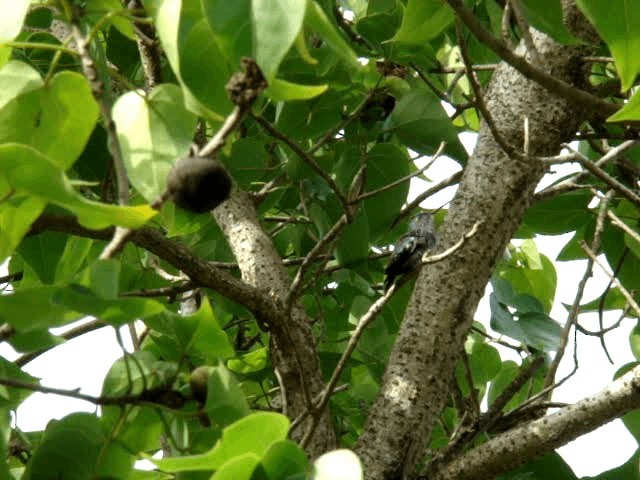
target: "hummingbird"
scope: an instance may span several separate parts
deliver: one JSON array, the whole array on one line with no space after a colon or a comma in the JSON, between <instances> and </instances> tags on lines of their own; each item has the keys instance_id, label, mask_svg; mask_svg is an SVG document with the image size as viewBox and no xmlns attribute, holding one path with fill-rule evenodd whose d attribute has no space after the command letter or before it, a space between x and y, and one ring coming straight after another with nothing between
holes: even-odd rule
<instances>
[{"instance_id":1,"label":"hummingbird","mask_svg":"<svg viewBox=\"0 0 640 480\"><path fill-rule=\"evenodd\" d=\"M393 283L396 277L411 272L420 265L422 257L426 251L433 248L436 244L435 226L432 213L419 213L411 219L408 233L404 235L395 243L394 248L385 271L387 275L384 286L386 292Z\"/></svg>"}]
</instances>

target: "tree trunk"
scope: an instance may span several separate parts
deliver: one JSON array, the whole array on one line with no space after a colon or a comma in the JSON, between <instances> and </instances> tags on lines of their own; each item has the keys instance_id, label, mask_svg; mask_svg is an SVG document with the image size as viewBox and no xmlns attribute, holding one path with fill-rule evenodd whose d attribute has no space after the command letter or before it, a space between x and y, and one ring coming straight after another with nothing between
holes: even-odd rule
<instances>
[{"instance_id":1,"label":"tree trunk","mask_svg":"<svg viewBox=\"0 0 640 480\"><path fill-rule=\"evenodd\" d=\"M365 478L375 480L414 478L417 464L422 458L435 422L448 401L453 370L463 351L463 345L475 311L496 264L520 223L544 170L540 160L510 158L498 145L487 125L483 122L475 149L466 168L447 217L441 228L439 249L443 250L452 245L478 221L482 222L477 234L467 241L462 248L440 262L426 266L419 275L384 376L382 385L357 448L365 467ZM495 72L485 96L486 103L501 136L517 151L523 151L525 119L530 123L528 152L532 157L556 154L585 118L586 112L522 76L504 62ZM586 82L586 71L579 58L589 51L586 47L559 45L543 34L532 31L541 69L579 88ZM516 52L524 54L526 49L521 45Z\"/></svg>"}]
</instances>

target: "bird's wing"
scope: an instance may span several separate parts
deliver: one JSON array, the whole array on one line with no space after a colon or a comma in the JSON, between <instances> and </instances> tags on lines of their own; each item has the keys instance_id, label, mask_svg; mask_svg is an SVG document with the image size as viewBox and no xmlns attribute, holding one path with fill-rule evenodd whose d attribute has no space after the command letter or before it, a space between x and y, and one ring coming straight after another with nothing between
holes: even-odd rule
<instances>
[{"instance_id":1,"label":"bird's wing","mask_svg":"<svg viewBox=\"0 0 640 480\"><path fill-rule=\"evenodd\" d=\"M418 246L418 238L412 235L405 235L397 242L392 253L388 264L385 270L386 273L395 275L404 273L412 267L409 264L412 259L412 256Z\"/></svg>"}]
</instances>

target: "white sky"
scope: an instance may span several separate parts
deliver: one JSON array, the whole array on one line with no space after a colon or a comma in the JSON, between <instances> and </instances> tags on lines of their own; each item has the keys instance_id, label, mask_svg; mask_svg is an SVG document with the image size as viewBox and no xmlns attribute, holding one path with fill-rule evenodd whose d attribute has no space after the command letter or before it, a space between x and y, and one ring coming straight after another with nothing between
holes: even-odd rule
<instances>
[{"instance_id":1,"label":"white sky","mask_svg":"<svg viewBox=\"0 0 640 480\"><path fill-rule=\"evenodd\" d=\"M111 365L121 354L113 331L108 328L87 334L58 347L28 364L24 369L32 375L45 379L42 384L53 387L71 389L81 387L84 393L99 395L103 379ZM625 320L620 328L606 335L607 343L616 365L609 365L597 338L579 335L579 368L577 374L557 390L554 396L555 401L572 402L597 392L610 382L615 371L622 365L633 360L628 340L629 332L633 325L633 320ZM636 450L636 442L620 421L617 420L563 447L559 451L578 476L595 475L624 463ZM94 411L95 407L89 403L64 397L35 393L18 408L17 424L23 431L42 430L50 419L62 417L74 411ZM584 269L584 261L555 263L558 276L556 300L551 316L563 324L567 313L560 303L571 303ZM459 166L448 158L441 158L425 173L430 180L436 183L450 176ZM566 235L557 237L537 237L536 242L540 251L553 260L570 237ZM584 300L589 302L600 294L608 280L596 265L592 279L587 284ZM427 208L436 208L451 199L455 189L449 188L431 198L422 205ZM485 295L475 316L489 328L489 314L488 299ZM573 368L572 345L560 367L559 379ZM414 178L410 194L410 199L432 184ZM11 360L17 356L7 344L1 344L0 355ZM592 330L598 330L596 314L589 323L581 315L581 323ZM474 143L474 135L462 136L467 149ZM573 166L560 166L554 169L561 175L568 173ZM617 319L617 312L612 315L605 314L605 326ZM513 357L513 351L502 349L503 358ZM543 181L543 185L550 183L553 177L549 175ZM424 164L422 160L418 160L418 167ZM608 450L602 446L612 446ZM5 265L0 270L7 270Z\"/></svg>"}]
</instances>

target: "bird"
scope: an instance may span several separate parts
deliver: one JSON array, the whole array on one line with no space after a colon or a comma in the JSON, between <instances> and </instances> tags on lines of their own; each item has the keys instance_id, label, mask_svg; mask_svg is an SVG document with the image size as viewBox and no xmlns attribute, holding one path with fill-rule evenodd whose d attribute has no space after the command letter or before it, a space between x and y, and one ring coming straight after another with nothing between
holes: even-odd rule
<instances>
[{"instance_id":1,"label":"bird","mask_svg":"<svg viewBox=\"0 0 640 480\"><path fill-rule=\"evenodd\" d=\"M411 220L408 233L402 236L395 244L387 266L385 269L386 277L384 285L385 292L390 288L397 276L406 274L414 270L420 265L422 257L426 251L434 247L436 244L435 226L432 214L423 212L416 215Z\"/></svg>"}]
</instances>

